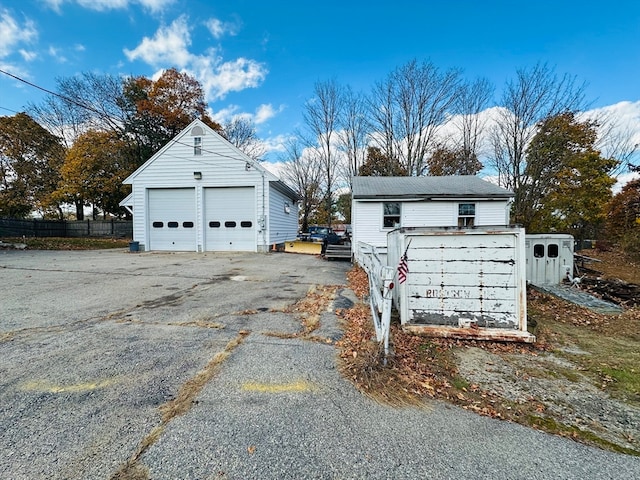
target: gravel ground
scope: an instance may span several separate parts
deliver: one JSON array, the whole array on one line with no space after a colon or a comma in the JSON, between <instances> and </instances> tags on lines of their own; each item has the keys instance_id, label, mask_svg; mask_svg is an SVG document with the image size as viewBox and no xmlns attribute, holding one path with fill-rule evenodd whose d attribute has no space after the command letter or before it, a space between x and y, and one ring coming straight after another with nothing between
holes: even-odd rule
<instances>
[{"instance_id":1,"label":"gravel ground","mask_svg":"<svg viewBox=\"0 0 640 480\"><path fill-rule=\"evenodd\" d=\"M596 387L580 373L575 365L550 353L542 353L536 356L531 355L497 354L475 347L457 350L460 375L485 390L517 403L525 403L534 399L545 404L548 413L565 423L593 433L614 444L637 451L640 434L640 408L615 400ZM556 371L558 363L564 369L571 372L570 378L560 375L551 375L547 372Z\"/></svg>"},{"instance_id":2,"label":"gravel ground","mask_svg":"<svg viewBox=\"0 0 640 480\"><path fill-rule=\"evenodd\" d=\"M0 479L109 479L131 460L151 479L414 478L450 479L631 479L640 478L640 459L607 452L516 425L483 417L437 402L426 403L423 408L395 408L378 404L357 392L336 370L336 347L330 342L341 335L334 311L356 301L348 290L338 289L338 297L321 316L317 333L330 341L309 341L291 335L301 330L299 315L289 307L316 285L344 285L348 262L327 262L312 256L282 254L130 254L124 251L76 252L0 252L0 276L3 286L0 309ZM162 413L191 388L194 393L183 412L167 418Z\"/></svg>"}]
</instances>

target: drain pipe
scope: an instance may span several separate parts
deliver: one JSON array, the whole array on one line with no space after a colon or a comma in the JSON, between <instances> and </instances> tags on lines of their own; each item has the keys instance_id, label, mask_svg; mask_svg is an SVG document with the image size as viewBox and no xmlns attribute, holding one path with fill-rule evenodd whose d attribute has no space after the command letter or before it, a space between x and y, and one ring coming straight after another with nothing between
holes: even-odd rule
<instances>
[{"instance_id":1,"label":"drain pipe","mask_svg":"<svg viewBox=\"0 0 640 480\"><path fill-rule=\"evenodd\" d=\"M265 202L266 198L266 193L265 189L266 185L265 172L264 168L265 167L261 168L262 182L262 215L261 219L262 237L263 244L262 245L263 253L267 253L268 251L267 247L266 234L267 223Z\"/></svg>"}]
</instances>

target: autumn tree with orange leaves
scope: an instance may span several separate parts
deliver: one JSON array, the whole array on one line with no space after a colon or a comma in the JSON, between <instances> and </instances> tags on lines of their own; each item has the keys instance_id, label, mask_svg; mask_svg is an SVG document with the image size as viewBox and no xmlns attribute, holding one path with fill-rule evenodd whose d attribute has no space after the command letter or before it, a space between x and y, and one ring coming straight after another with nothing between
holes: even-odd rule
<instances>
[{"instance_id":1,"label":"autumn tree with orange leaves","mask_svg":"<svg viewBox=\"0 0 640 480\"><path fill-rule=\"evenodd\" d=\"M607 232L610 239L617 241L626 252L640 258L640 179L636 179L626 184L621 191L614 196L608 206L607 213Z\"/></svg>"},{"instance_id":2,"label":"autumn tree with orange leaves","mask_svg":"<svg viewBox=\"0 0 640 480\"><path fill-rule=\"evenodd\" d=\"M87 132L79 137L67 153L64 164L61 169L61 179L60 186L57 192L60 198L76 206L76 218L81 221L84 217L84 207L91 206L101 209L103 212L118 215L120 210L119 203L128 193L128 186L123 185L122 181L135 170L136 166L135 156L131 144L115 133L94 130Z\"/></svg>"},{"instance_id":3,"label":"autumn tree with orange leaves","mask_svg":"<svg viewBox=\"0 0 640 480\"><path fill-rule=\"evenodd\" d=\"M123 100L130 112L126 125L126 131L134 136L139 147L140 164L144 162L179 133L197 117L216 131L222 133L222 127L210 118L206 110L206 104L202 85L194 78L185 73L181 73L173 68L167 70L155 81L143 76L129 78L125 82L123 90Z\"/></svg>"}]
</instances>

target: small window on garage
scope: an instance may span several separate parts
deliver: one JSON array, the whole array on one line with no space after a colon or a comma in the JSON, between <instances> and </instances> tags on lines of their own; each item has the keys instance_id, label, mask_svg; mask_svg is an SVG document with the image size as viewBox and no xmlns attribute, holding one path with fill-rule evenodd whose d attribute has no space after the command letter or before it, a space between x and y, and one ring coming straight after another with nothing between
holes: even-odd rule
<instances>
[{"instance_id":1,"label":"small window on garage","mask_svg":"<svg viewBox=\"0 0 640 480\"><path fill-rule=\"evenodd\" d=\"M167 226L169 227L167 228L177 228L179 227L179 223L174 221L170 221L172 222L168 222Z\"/></svg>"},{"instance_id":2,"label":"small window on garage","mask_svg":"<svg viewBox=\"0 0 640 480\"><path fill-rule=\"evenodd\" d=\"M474 226L475 222L475 203L460 203L458 206L458 227L469 227Z\"/></svg>"},{"instance_id":3,"label":"small window on garage","mask_svg":"<svg viewBox=\"0 0 640 480\"><path fill-rule=\"evenodd\" d=\"M545 248L543 244L535 244L533 253L535 258L544 258Z\"/></svg>"},{"instance_id":4,"label":"small window on garage","mask_svg":"<svg viewBox=\"0 0 640 480\"><path fill-rule=\"evenodd\" d=\"M383 228L396 228L400 226L401 211L400 202L384 202L383 205Z\"/></svg>"},{"instance_id":5,"label":"small window on garage","mask_svg":"<svg viewBox=\"0 0 640 480\"><path fill-rule=\"evenodd\" d=\"M152 223L152 227L155 228L163 228L164 224L164 223L160 221L156 221Z\"/></svg>"},{"instance_id":6,"label":"small window on garage","mask_svg":"<svg viewBox=\"0 0 640 480\"><path fill-rule=\"evenodd\" d=\"M202 155L202 138L200 137L194 137L194 155L198 156Z\"/></svg>"},{"instance_id":7,"label":"small window on garage","mask_svg":"<svg viewBox=\"0 0 640 480\"><path fill-rule=\"evenodd\" d=\"M194 222L188 221L184 222L182 223L183 228L193 228L194 226Z\"/></svg>"},{"instance_id":8,"label":"small window on garage","mask_svg":"<svg viewBox=\"0 0 640 480\"><path fill-rule=\"evenodd\" d=\"M559 249L558 244L549 244L547 248L547 254L549 258L557 258L559 254Z\"/></svg>"},{"instance_id":9,"label":"small window on garage","mask_svg":"<svg viewBox=\"0 0 640 480\"><path fill-rule=\"evenodd\" d=\"M241 225L242 228L251 228L252 226L252 222L250 221L241 221L240 225Z\"/></svg>"},{"instance_id":10,"label":"small window on garage","mask_svg":"<svg viewBox=\"0 0 640 480\"><path fill-rule=\"evenodd\" d=\"M234 221L226 221L225 223L225 227L230 228L235 228L236 226L236 222Z\"/></svg>"},{"instance_id":11,"label":"small window on garage","mask_svg":"<svg viewBox=\"0 0 640 480\"><path fill-rule=\"evenodd\" d=\"M210 221L209 223L209 227L212 228L220 228L221 224L219 221Z\"/></svg>"}]
</instances>

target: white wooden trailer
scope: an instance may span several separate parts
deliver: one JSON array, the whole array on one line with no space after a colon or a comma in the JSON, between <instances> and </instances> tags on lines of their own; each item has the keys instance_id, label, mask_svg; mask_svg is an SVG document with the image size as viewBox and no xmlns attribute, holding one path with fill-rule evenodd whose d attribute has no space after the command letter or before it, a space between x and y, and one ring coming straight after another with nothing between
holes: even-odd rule
<instances>
[{"instance_id":1,"label":"white wooden trailer","mask_svg":"<svg viewBox=\"0 0 640 480\"><path fill-rule=\"evenodd\" d=\"M395 286L392 290L394 304L399 313L401 324L405 330L433 336L517 341L530 343L535 341L535 337L528 332L526 317L525 233L523 228L499 226L476 228L399 228L388 233L387 265L396 269L405 253L408 273L404 282L400 283L396 270Z\"/></svg>"},{"instance_id":2,"label":"white wooden trailer","mask_svg":"<svg viewBox=\"0 0 640 480\"><path fill-rule=\"evenodd\" d=\"M572 235L566 234L527 234L525 239L526 261L527 266L526 271L526 277L527 281L535 285L556 285L562 282L567 276L567 271L572 276L574 272L574 239Z\"/></svg>"}]
</instances>

